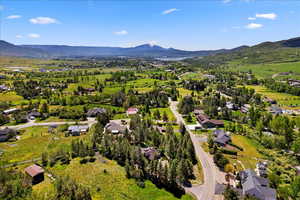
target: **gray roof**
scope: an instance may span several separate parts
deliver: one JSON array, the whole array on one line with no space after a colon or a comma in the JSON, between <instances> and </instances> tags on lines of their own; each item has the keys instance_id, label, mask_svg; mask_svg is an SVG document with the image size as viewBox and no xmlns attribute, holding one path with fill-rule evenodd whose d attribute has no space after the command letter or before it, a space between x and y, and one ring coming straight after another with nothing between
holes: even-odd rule
<instances>
[{"instance_id":1,"label":"gray roof","mask_svg":"<svg viewBox=\"0 0 300 200\"><path fill-rule=\"evenodd\" d=\"M276 190L269 187L269 183L268 179L257 176L255 172L252 170L248 169L241 172L240 173L241 181L243 189L243 194L245 195L249 195L254 196L259 199L262 200L276 200Z\"/></svg>"},{"instance_id":2,"label":"gray roof","mask_svg":"<svg viewBox=\"0 0 300 200\"><path fill-rule=\"evenodd\" d=\"M105 113L106 111L106 109L102 108L92 108L94 109L90 109L87 113L87 116L92 117L94 117L98 115L99 114Z\"/></svg>"},{"instance_id":3,"label":"gray roof","mask_svg":"<svg viewBox=\"0 0 300 200\"><path fill-rule=\"evenodd\" d=\"M70 126L68 127L68 131L73 132L81 132L83 130L88 130L89 128L89 126L87 125L73 125L75 126Z\"/></svg>"},{"instance_id":4,"label":"gray roof","mask_svg":"<svg viewBox=\"0 0 300 200\"><path fill-rule=\"evenodd\" d=\"M123 126L115 122L112 122L108 123L105 127L105 129L113 133L122 132L123 132L128 128L125 126Z\"/></svg>"},{"instance_id":5,"label":"gray roof","mask_svg":"<svg viewBox=\"0 0 300 200\"><path fill-rule=\"evenodd\" d=\"M214 137L214 142L218 142L217 143L225 145L226 144L231 140L230 136L223 130L219 129L221 130L216 130L214 131L215 139Z\"/></svg>"},{"instance_id":6,"label":"gray roof","mask_svg":"<svg viewBox=\"0 0 300 200\"><path fill-rule=\"evenodd\" d=\"M7 135L10 133L15 132L15 130L8 128L4 128L6 129L1 129L0 132L0 136Z\"/></svg>"}]
</instances>

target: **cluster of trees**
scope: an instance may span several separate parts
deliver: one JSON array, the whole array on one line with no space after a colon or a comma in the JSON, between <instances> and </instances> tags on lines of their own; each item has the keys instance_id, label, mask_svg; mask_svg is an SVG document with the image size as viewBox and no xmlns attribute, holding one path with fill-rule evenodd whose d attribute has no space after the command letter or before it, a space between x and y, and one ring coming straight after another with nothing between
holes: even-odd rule
<instances>
[{"instance_id":1,"label":"cluster of trees","mask_svg":"<svg viewBox=\"0 0 300 200\"><path fill-rule=\"evenodd\" d=\"M19 80L21 81L13 81L13 85L14 89L18 95L19 95L26 99L31 99L41 94L41 89L40 85L38 81L32 80L25 81Z\"/></svg>"},{"instance_id":2,"label":"cluster of trees","mask_svg":"<svg viewBox=\"0 0 300 200\"><path fill-rule=\"evenodd\" d=\"M59 116L59 118L66 119L83 120L87 119L86 118L86 113L84 109L85 108L79 107L63 107L65 108L58 109L52 112L51 111L51 115L55 116Z\"/></svg>"},{"instance_id":3,"label":"cluster of trees","mask_svg":"<svg viewBox=\"0 0 300 200\"><path fill-rule=\"evenodd\" d=\"M170 79L173 80L177 80L178 78L174 73L170 73L166 72L164 73L152 73L150 76L150 78L155 79L162 80L166 80Z\"/></svg>"},{"instance_id":4,"label":"cluster of trees","mask_svg":"<svg viewBox=\"0 0 300 200\"><path fill-rule=\"evenodd\" d=\"M70 200L92 200L92 198L90 192L88 188L83 186L84 185L79 184L72 179L68 176L63 176L61 177L57 177L56 181L55 182L55 192L56 190L55 200L59 200L63 199Z\"/></svg>"},{"instance_id":5,"label":"cluster of trees","mask_svg":"<svg viewBox=\"0 0 300 200\"><path fill-rule=\"evenodd\" d=\"M157 185L165 188L177 195L182 195L184 191L181 185L183 184L187 184L189 179L193 178L193 164L196 164L197 160L196 159L193 145L188 134L183 131L181 136L177 136L175 135L171 126L168 127L165 135L160 134L152 125L152 121L149 119L142 119L138 116L134 116L130 124L131 131L127 130L124 134L118 135L114 135L107 132L103 133L103 128L101 124L97 123L92 139L93 146L98 149L100 153L109 158L117 161L121 165L125 167L128 178L135 178L137 181L139 186L143 186L143 181L147 179L150 180ZM156 149L162 157L162 159L155 159L153 160L143 154L141 148L145 147L152 147Z\"/></svg>"},{"instance_id":6,"label":"cluster of trees","mask_svg":"<svg viewBox=\"0 0 300 200\"><path fill-rule=\"evenodd\" d=\"M134 72L132 71L119 71L112 73L110 78L105 80L107 80L107 81L124 82L130 81L132 80L136 80L137 77L136 77Z\"/></svg>"},{"instance_id":7,"label":"cluster of trees","mask_svg":"<svg viewBox=\"0 0 300 200\"><path fill-rule=\"evenodd\" d=\"M192 96L185 96L181 101L178 106L178 109L181 114L189 114L189 113L194 111L195 105L194 101Z\"/></svg>"},{"instance_id":8,"label":"cluster of trees","mask_svg":"<svg viewBox=\"0 0 300 200\"><path fill-rule=\"evenodd\" d=\"M229 160L222 154L222 149L221 149L215 144L211 135L209 135L207 143L208 143L209 153L212 154L213 154L213 159L215 163L220 169L224 170L227 164L229 164Z\"/></svg>"},{"instance_id":9,"label":"cluster of trees","mask_svg":"<svg viewBox=\"0 0 300 200\"><path fill-rule=\"evenodd\" d=\"M151 91L146 93L140 94L137 91L129 90L126 95L125 88L122 89L122 90L112 95L111 100L112 105L121 107L122 106L126 108L127 108L134 105L143 105L149 108L152 107L166 107L168 104L168 93L163 90L159 89L155 89Z\"/></svg>"},{"instance_id":10,"label":"cluster of trees","mask_svg":"<svg viewBox=\"0 0 300 200\"><path fill-rule=\"evenodd\" d=\"M202 102L203 108L204 106L204 111L209 117L214 118L221 118L227 120L231 120L232 116L232 111L226 107L226 98L221 96L220 93L214 93L207 91L209 92L205 93L205 97Z\"/></svg>"},{"instance_id":11,"label":"cluster of trees","mask_svg":"<svg viewBox=\"0 0 300 200\"><path fill-rule=\"evenodd\" d=\"M287 83L280 82L276 81L273 79L267 79L265 80L264 81L264 85L268 88L275 91L285 93L291 94L296 96L300 96L300 88L291 86Z\"/></svg>"},{"instance_id":12,"label":"cluster of trees","mask_svg":"<svg viewBox=\"0 0 300 200\"><path fill-rule=\"evenodd\" d=\"M190 90L201 91L203 91L206 87L206 82L203 80L196 80L190 79L188 80L183 80L182 83L183 87Z\"/></svg>"},{"instance_id":13,"label":"cluster of trees","mask_svg":"<svg viewBox=\"0 0 300 200\"><path fill-rule=\"evenodd\" d=\"M218 84L217 86L217 90L231 97L232 97L232 103L237 106L240 107L245 104L250 103L261 104L262 102L261 95L257 94L254 89L249 89L245 87L231 87L225 84Z\"/></svg>"},{"instance_id":14,"label":"cluster of trees","mask_svg":"<svg viewBox=\"0 0 300 200\"><path fill-rule=\"evenodd\" d=\"M94 155L95 157L95 152L92 146L88 144L86 144L81 140L72 140L71 146L71 150L69 151L66 150L61 148L54 152L52 152L49 156L47 152L42 153L41 157L43 166L48 166L48 163L51 167L54 166L59 160L61 164L69 164L71 160L72 159L78 157L82 158L83 159L79 162L83 164L90 161L90 162L94 162L95 160Z\"/></svg>"},{"instance_id":15,"label":"cluster of trees","mask_svg":"<svg viewBox=\"0 0 300 200\"><path fill-rule=\"evenodd\" d=\"M29 195L31 194L32 190L31 181L28 176L22 173L15 171L9 171L5 169L0 167L0 199L12 200L17 199L24 199Z\"/></svg>"}]
</instances>

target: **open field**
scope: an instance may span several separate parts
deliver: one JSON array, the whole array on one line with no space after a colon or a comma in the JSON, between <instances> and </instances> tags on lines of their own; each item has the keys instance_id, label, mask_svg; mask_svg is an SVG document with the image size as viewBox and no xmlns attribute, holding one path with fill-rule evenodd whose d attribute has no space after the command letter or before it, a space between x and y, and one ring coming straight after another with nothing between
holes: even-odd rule
<instances>
[{"instance_id":1,"label":"open field","mask_svg":"<svg viewBox=\"0 0 300 200\"><path fill-rule=\"evenodd\" d=\"M163 189L159 189L149 181L146 181L145 188L138 187L133 179L126 179L125 172L124 168L116 164L116 162L105 159L105 162L101 162L97 159L94 163L80 164L78 159L73 159L69 165L62 165L58 164L53 167L48 169L52 173L58 175L64 175L69 176L77 182L82 184L86 186L90 189L93 199L94 200L122 200L124 199L141 200L151 199L156 200L174 200L178 199L170 193ZM44 182L34 187L33 191L37 198L50 198L53 196L54 186L47 178ZM193 198L187 195L183 195L180 199L185 200L190 200ZM108 171L105 174L104 170Z\"/></svg>"},{"instance_id":2,"label":"open field","mask_svg":"<svg viewBox=\"0 0 300 200\"><path fill-rule=\"evenodd\" d=\"M18 95L14 92L7 92L3 93L0 93L0 101L3 102L9 102L16 103L24 99L22 98L24 97L22 97Z\"/></svg>"},{"instance_id":3,"label":"open field","mask_svg":"<svg viewBox=\"0 0 300 200\"><path fill-rule=\"evenodd\" d=\"M168 117L169 121L171 121L175 119L175 117L170 109L171 108L152 108L154 109L150 109L151 114L153 117L153 113L157 110L159 110L161 118L162 120L163 114L165 111Z\"/></svg>"},{"instance_id":4,"label":"open field","mask_svg":"<svg viewBox=\"0 0 300 200\"><path fill-rule=\"evenodd\" d=\"M277 76L277 78L294 78L299 79L300 77L300 62L292 62L288 63L284 63L268 64L258 64L256 65L252 64L246 65L242 65L230 67L230 70L235 71L240 71L247 72L251 70L253 74L257 76L259 78L270 78L275 74L277 74L281 72L291 72L291 75L281 76Z\"/></svg>"},{"instance_id":5,"label":"open field","mask_svg":"<svg viewBox=\"0 0 300 200\"><path fill-rule=\"evenodd\" d=\"M270 90L267 88L263 86L254 86L250 85L252 86L246 86L247 88L251 88L255 89L256 92L274 100L276 100L279 105L283 107L288 107L291 109L299 109L300 107L300 97L284 93L280 93Z\"/></svg>"},{"instance_id":6,"label":"open field","mask_svg":"<svg viewBox=\"0 0 300 200\"><path fill-rule=\"evenodd\" d=\"M69 148L71 141L76 137L65 137L63 133L60 132L48 133L48 127L40 127L32 127L23 129L24 132L20 135L21 139L14 142L6 142L0 143L0 149L4 150L4 154L1 157L1 161L7 163L11 163L23 161L32 159L40 157L41 153L45 151L51 152L59 148ZM83 138L86 136L84 135L75 138Z\"/></svg>"},{"instance_id":7,"label":"open field","mask_svg":"<svg viewBox=\"0 0 300 200\"><path fill-rule=\"evenodd\" d=\"M243 166L247 169L247 168L251 168L254 169L258 159L263 157L258 153L257 149L260 147L255 142L244 136L238 135L232 135L232 143L236 145L243 148L243 151L238 151L238 153L237 160L241 162ZM238 164L236 165L238 166L241 164L235 161L234 159L234 163Z\"/></svg>"}]
</instances>

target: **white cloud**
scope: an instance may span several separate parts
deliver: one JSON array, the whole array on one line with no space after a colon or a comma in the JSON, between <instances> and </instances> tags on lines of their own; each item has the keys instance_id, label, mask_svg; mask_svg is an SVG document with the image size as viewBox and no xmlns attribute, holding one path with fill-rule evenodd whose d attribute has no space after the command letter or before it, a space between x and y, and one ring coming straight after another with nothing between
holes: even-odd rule
<instances>
[{"instance_id":1,"label":"white cloud","mask_svg":"<svg viewBox=\"0 0 300 200\"><path fill-rule=\"evenodd\" d=\"M23 36L21 35L16 35L16 38L21 39L19 38L23 38Z\"/></svg>"},{"instance_id":2,"label":"white cloud","mask_svg":"<svg viewBox=\"0 0 300 200\"><path fill-rule=\"evenodd\" d=\"M11 16L7 16L6 19L17 19L23 17L20 15L9 15Z\"/></svg>"},{"instance_id":3,"label":"white cloud","mask_svg":"<svg viewBox=\"0 0 300 200\"><path fill-rule=\"evenodd\" d=\"M245 26L247 27L245 28L250 29L256 29L261 28L264 26L262 24L252 23L249 24Z\"/></svg>"},{"instance_id":4,"label":"white cloud","mask_svg":"<svg viewBox=\"0 0 300 200\"><path fill-rule=\"evenodd\" d=\"M275 20L277 17L278 16L274 13L264 13L260 14L256 14L256 18L261 18Z\"/></svg>"},{"instance_id":5,"label":"white cloud","mask_svg":"<svg viewBox=\"0 0 300 200\"><path fill-rule=\"evenodd\" d=\"M57 23L55 24L59 23L56 19L48 17L37 17L35 18L31 18L29 21L33 24L50 24Z\"/></svg>"},{"instance_id":6,"label":"white cloud","mask_svg":"<svg viewBox=\"0 0 300 200\"><path fill-rule=\"evenodd\" d=\"M35 33L31 33L27 35L29 36L27 37L32 38L40 38L40 35Z\"/></svg>"},{"instance_id":7,"label":"white cloud","mask_svg":"<svg viewBox=\"0 0 300 200\"><path fill-rule=\"evenodd\" d=\"M114 32L115 35L127 35L129 33L125 30L121 30L121 31Z\"/></svg>"},{"instance_id":8,"label":"white cloud","mask_svg":"<svg viewBox=\"0 0 300 200\"><path fill-rule=\"evenodd\" d=\"M256 20L256 17L248 17L248 20Z\"/></svg>"},{"instance_id":9,"label":"white cloud","mask_svg":"<svg viewBox=\"0 0 300 200\"><path fill-rule=\"evenodd\" d=\"M167 10L166 10L161 13L164 15L165 15L175 12L180 10L176 8L172 8Z\"/></svg>"}]
</instances>

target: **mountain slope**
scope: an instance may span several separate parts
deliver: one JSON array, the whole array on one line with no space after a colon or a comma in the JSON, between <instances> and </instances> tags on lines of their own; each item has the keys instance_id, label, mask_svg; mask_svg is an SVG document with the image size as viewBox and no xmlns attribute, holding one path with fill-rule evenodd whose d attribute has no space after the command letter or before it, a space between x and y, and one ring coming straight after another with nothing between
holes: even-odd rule
<instances>
[{"instance_id":1,"label":"mountain slope","mask_svg":"<svg viewBox=\"0 0 300 200\"><path fill-rule=\"evenodd\" d=\"M42 50L47 52L53 56L58 57L86 56L119 56L142 57L187 57L204 56L211 55L217 53L225 51L223 50L201 51L187 51L170 48L165 48L155 45L146 44L138 46L126 48L116 47L99 47L77 46L53 45L22 45L22 47L28 47L37 49Z\"/></svg>"},{"instance_id":2,"label":"mountain slope","mask_svg":"<svg viewBox=\"0 0 300 200\"><path fill-rule=\"evenodd\" d=\"M208 56L201 59L192 59L188 61L195 65L200 65L204 67L213 66L217 66L232 62L239 64L250 64L269 63L292 62L300 61L300 37L292 38L287 40L283 40L274 42L264 42L250 47L244 46L237 48L211 56Z\"/></svg>"},{"instance_id":3,"label":"mountain slope","mask_svg":"<svg viewBox=\"0 0 300 200\"><path fill-rule=\"evenodd\" d=\"M23 47L15 45L12 44L2 40L0 40L0 56L10 56L27 57L44 58L49 56L49 54L41 50L36 49L27 47Z\"/></svg>"}]
</instances>

